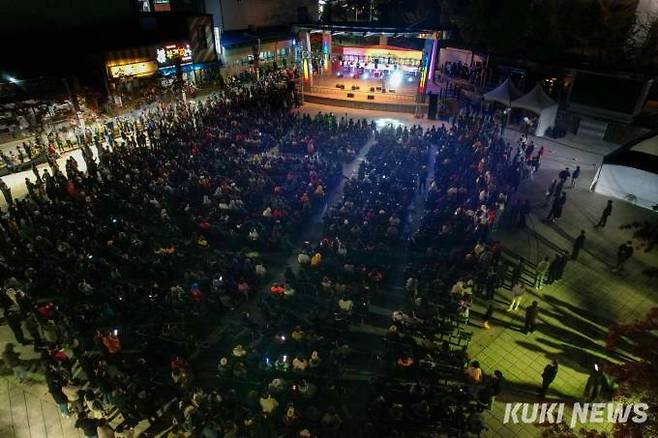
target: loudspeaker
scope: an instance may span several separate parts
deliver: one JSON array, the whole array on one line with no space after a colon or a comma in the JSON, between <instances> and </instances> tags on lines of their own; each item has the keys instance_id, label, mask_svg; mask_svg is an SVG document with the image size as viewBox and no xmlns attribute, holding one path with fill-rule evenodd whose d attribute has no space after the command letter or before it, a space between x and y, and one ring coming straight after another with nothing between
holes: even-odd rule
<instances>
[{"instance_id":1,"label":"loudspeaker","mask_svg":"<svg viewBox=\"0 0 658 438\"><path fill-rule=\"evenodd\" d=\"M350 98L354 98L354 93L347 93L347 97Z\"/></svg>"},{"instance_id":2,"label":"loudspeaker","mask_svg":"<svg viewBox=\"0 0 658 438\"><path fill-rule=\"evenodd\" d=\"M438 103L438 95L432 94L429 95L430 98L429 100L428 113L428 119L432 120L436 120L437 115Z\"/></svg>"},{"instance_id":3,"label":"loudspeaker","mask_svg":"<svg viewBox=\"0 0 658 438\"><path fill-rule=\"evenodd\" d=\"M369 100L374 100L375 98L375 96L373 95L368 95L367 98Z\"/></svg>"},{"instance_id":4,"label":"loudspeaker","mask_svg":"<svg viewBox=\"0 0 658 438\"><path fill-rule=\"evenodd\" d=\"M370 92L373 93L375 92L375 87L370 87Z\"/></svg>"}]
</instances>

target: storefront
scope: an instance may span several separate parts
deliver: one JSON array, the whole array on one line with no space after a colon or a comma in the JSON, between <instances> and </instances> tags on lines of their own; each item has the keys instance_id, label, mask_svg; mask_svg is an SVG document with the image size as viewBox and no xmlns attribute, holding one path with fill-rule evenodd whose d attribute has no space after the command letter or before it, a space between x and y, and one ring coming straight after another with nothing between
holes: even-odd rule
<instances>
[{"instance_id":1,"label":"storefront","mask_svg":"<svg viewBox=\"0 0 658 438\"><path fill-rule=\"evenodd\" d=\"M136 99L153 99L161 89L170 87L174 80L178 77L186 84L198 87L213 78L213 72L218 69L219 63L213 60L207 62L205 57L199 62L190 43L184 41L168 44L164 44L106 53L106 66L108 82L108 91L115 105L121 106Z\"/></svg>"},{"instance_id":2,"label":"storefront","mask_svg":"<svg viewBox=\"0 0 658 438\"><path fill-rule=\"evenodd\" d=\"M275 66L280 67L291 66L294 62L294 38L286 32L274 34L266 34L259 37L243 31L231 31L222 33L221 41L222 47L221 52L224 74L231 75L254 69L256 55L261 69Z\"/></svg>"}]
</instances>

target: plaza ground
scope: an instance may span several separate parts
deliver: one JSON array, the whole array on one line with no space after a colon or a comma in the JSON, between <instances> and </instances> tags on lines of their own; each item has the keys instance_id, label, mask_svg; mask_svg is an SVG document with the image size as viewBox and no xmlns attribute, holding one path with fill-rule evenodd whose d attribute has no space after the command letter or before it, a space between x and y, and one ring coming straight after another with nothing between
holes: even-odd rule
<instances>
[{"instance_id":1,"label":"plaza ground","mask_svg":"<svg viewBox=\"0 0 658 438\"><path fill-rule=\"evenodd\" d=\"M623 322L641 318L657 303L655 282L641 272L658 264L657 252L645 253L634 240L636 251L622 278L609 270L615 261L617 246L631 238L632 231L619 228L631 222L655 218L655 213L615 200L613 213L605 229L593 228L608 198L589 191L589 184L603 155L610 151L612 145L581 142L572 137L559 141L535 139L537 146L545 146L545 152L539 172L521 185L519 197L530 199L533 208L527 229L506 228L493 237L501 240L506 248L505 257L512 261L524 256L530 266L523 279L533 281L533 265L547 254L551 258L558 249L570 250L573 239L583 228L587 234L587 242L577 261L570 262L561 283L547 286L539 293L527 298L523 306L536 299L541 307L538 330L529 336L522 333L523 312L506 313L510 292L504 288L497 292L491 330L482 330L480 321L486 302L478 298L472 310L469 330L474 333L468 352L471 358L478 360L487 374L499 369L505 375L505 383L492 411L485 413L486 430L483 437L532 437L540 435L536 426L503 424L504 402L541 401L536 394L544 366L553 358L560 360L560 370L548 394L548 400L579 401L589 372L597 357L609 357L603 346L608 326L615 321ZM30 384L20 385L11 377L4 377L0 384L0 437L72 437L81 435L72 425L72 420L60 417L42 377L35 374ZM546 187L562 168L581 165L582 171L576 188L567 190L568 199L561 219L554 223L542 222L548 210L542 208ZM347 113L349 117L374 119L379 127L390 123L428 127L442 123L416 118L412 115L361 110L352 110L309 104L299 111L308 113L333 112L338 118ZM30 172L3 177L18 197L24 193L24 177L34 177ZM370 310L387 321L396 301L387 298ZM4 342L14 341L8 326L1 326L0 339ZM321 215L300 233L311 236L321 220ZM377 327L366 324L362 329L382 338L384 333ZM38 357L28 348L19 348L26 359ZM79 150L65 154L60 160L60 165L71 153L80 162ZM422 199L416 207L416 217L422 212ZM518 133L509 131L510 141L516 140ZM349 176L358 159L346 172ZM140 423L137 432L148 425Z\"/></svg>"}]
</instances>

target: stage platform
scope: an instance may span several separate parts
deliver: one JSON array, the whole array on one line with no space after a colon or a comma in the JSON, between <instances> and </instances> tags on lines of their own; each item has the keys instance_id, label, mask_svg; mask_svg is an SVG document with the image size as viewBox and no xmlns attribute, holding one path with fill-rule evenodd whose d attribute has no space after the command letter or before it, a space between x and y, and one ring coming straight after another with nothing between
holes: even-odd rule
<instances>
[{"instance_id":1,"label":"stage platform","mask_svg":"<svg viewBox=\"0 0 658 438\"><path fill-rule=\"evenodd\" d=\"M325 76L315 76L313 85L310 90L304 92L304 101L334 106L395 112L427 114L428 104L416 103L416 90L417 84L408 82L402 84L396 89L383 89L381 80L372 80L355 79L347 77Z\"/></svg>"}]
</instances>

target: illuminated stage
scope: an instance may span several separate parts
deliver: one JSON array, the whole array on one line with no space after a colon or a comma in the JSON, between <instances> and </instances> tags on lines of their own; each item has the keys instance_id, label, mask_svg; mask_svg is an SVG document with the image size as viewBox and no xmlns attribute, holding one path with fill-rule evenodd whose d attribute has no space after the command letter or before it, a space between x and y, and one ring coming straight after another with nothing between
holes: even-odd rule
<instances>
[{"instance_id":1,"label":"illuminated stage","mask_svg":"<svg viewBox=\"0 0 658 438\"><path fill-rule=\"evenodd\" d=\"M386 85L385 81L373 79L355 79L351 77L338 77L334 75L319 75L314 77L313 84L308 91L303 92L305 101L344 107L413 113L427 111L427 104L416 102L417 97L416 93L419 81L414 77L412 82L404 81L395 88Z\"/></svg>"},{"instance_id":2,"label":"illuminated stage","mask_svg":"<svg viewBox=\"0 0 658 438\"><path fill-rule=\"evenodd\" d=\"M327 105L365 109L411 113L418 115L428 114L427 94L432 83L439 40L446 37L445 32L434 30L412 30L359 25L333 25L299 26L297 39L299 61L301 62L304 100ZM311 40L316 47L313 51Z\"/></svg>"}]
</instances>

